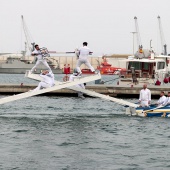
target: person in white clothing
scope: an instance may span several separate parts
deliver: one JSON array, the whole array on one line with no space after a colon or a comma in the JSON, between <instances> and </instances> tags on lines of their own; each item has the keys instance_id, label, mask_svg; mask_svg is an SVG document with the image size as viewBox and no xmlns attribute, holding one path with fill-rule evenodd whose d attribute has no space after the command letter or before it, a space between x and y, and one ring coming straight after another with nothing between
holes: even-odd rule
<instances>
[{"instance_id":1,"label":"person in white clothing","mask_svg":"<svg viewBox=\"0 0 170 170\"><path fill-rule=\"evenodd\" d=\"M170 92L168 92L168 94L166 98L166 99L162 105L164 106L169 105L170 105Z\"/></svg>"},{"instance_id":2,"label":"person in white clothing","mask_svg":"<svg viewBox=\"0 0 170 170\"><path fill-rule=\"evenodd\" d=\"M44 78L43 79L33 91L42 90L40 89L51 87L55 85L54 80L54 74L53 73L48 71L49 70L47 70L43 71L40 75L40 77Z\"/></svg>"},{"instance_id":3,"label":"person in white clothing","mask_svg":"<svg viewBox=\"0 0 170 170\"><path fill-rule=\"evenodd\" d=\"M70 81L74 81L75 78L80 77L82 76L78 75L78 73L77 69L74 69L74 71L72 75L70 75L69 80ZM83 84L74 85L76 86L74 87L81 88L85 89L85 87L84 82ZM84 97L82 92L78 92L78 97L82 98L86 98Z\"/></svg>"},{"instance_id":4,"label":"person in white clothing","mask_svg":"<svg viewBox=\"0 0 170 170\"><path fill-rule=\"evenodd\" d=\"M145 84L144 83L143 88L140 92L139 100L141 108L142 107L148 107L151 101L151 93L149 89L147 88L147 84Z\"/></svg>"},{"instance_id":5,"label":"person in white clothing","mask_svg":"<svg viewBox=\"0 0 170 170\"><path fill-rule=\"evenodd\" d=\"M162 105L166 100L166 97L163 91L160 93L160 97L157 103L158 106Z\"/></svg>"},{"instance_id":6,"label":"person in white clothing","mask_svg":"<svg viewBox=\"0 0 170 170\"><path fill-rule=\"evenodd\" d=\"M79 74L81 74L82 73L80 67L83 63L84 64L92 71L90 72L95 72L95 69L93 68L88 60L88 55L92 53L88 47L87 48L88 43L87 42L83 42L83 47L82 47L78 49L78 53L79 57L78 58L76 67Z\"/></svg>"},{"instance_id":7,"label":"person in white clothing","mask_svg":"<svg viewBox=\"0 0 170 170\"><path fill-rule=\"evenodd\" d=\"M37 59L35 66L31 69L31 73L33 73L37 66L41 64L43 64L48 68L49 72L53 72L52 71L48 64L46 60L42 55L42 54L38 45L36 43L35 48L35 50L31 53L34 57L35 55Z\"/></svg>"}]
</instances>

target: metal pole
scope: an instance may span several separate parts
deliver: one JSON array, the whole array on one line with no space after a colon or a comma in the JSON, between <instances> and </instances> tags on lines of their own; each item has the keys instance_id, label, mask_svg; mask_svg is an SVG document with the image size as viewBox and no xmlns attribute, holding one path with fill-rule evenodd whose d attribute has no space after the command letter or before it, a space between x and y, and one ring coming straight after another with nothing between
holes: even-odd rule
<instances>
[{"instance_id":1,"label":"metal pole","mask_svg":"<svg viewBox=\"0 0 170 170\"><path fill-rule=\"evenodd\" d=\"M150 49L152 52L152 45L151 47L152 38L150 41Z\"/></svg>"},{"instance_id":2,"label":"metal pole","mask_svg":"<svg viewBox=\"0 0 170 170\"><path fill-rule=\"evenodd\" d=\"M134 34L138 32L131 32L133 35L133 56L134 54Z\"/></svg>"}]
</instances>

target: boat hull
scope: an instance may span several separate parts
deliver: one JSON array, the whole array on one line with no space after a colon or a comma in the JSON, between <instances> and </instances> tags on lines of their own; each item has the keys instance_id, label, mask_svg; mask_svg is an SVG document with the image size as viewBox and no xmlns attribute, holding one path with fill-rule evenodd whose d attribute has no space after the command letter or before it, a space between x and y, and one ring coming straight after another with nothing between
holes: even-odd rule
<instances>
[{"instance_id":1,"label":"boat hull","mask_svg":"<svg viewBox=\"0 0 170 170\"><path fill-rule=\"evenodd\" d=\"M144 107L140 107L134 108L128 107L126 110L126 114L134 116L147 117L170 117L170 105L167 106L159 108L156 107L158 106Z\"/></svg>"},{"instance_id":2,"label":"boat hull","mask_svg":"<svg viewBox=\"0 0 170 170\"><path fill-rule=\"evenodd\" d=\"M100 74L105 75L118 75L119 74L119 70L122 70L120 68L116 68L111 70L112 69L100 69L98 68L96 69L100 71ZM83 74L94 74L93 71L92 73L90 69L83 69L81 70Z\"/></svg>"}]
</instances>

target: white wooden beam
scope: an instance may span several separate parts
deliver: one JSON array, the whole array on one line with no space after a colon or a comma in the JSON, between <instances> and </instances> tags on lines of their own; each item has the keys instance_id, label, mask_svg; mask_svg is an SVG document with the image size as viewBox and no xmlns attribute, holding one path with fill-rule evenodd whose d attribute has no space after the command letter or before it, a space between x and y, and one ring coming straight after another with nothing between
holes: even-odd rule
<instances>
[{"instance_id":1,"label":"white wooden beam","mask_svg":"<svg viewBox=\"0 0 170 170\"><path fill-rule=\"evenodd\" d=\"M98 93L94 91L92 91L85 89L74 87L69 87L67 88L75 91L78 91L93 97L103 98L102 99L114 102L124 106L126 105L127 106L133 107L135 108L139 106L139 105L133 103L120 99L119 99L105 95ZM25 76L32 79L36 80L41 81L41 77L40 76L36 74L32 74L29 72L27 72ZM55 84L58 84L62 82L56 81L55 80Z\"/></svg>"},{"instance_id":2,"label":"white wooden beam","mask_svg":"<svg viewBox=\"0 0 170 170\"><path fill-rule=\"evenodd\" d=\"M16 95L11 96L3 98L0 99L0 104L2 104L13 101L29 97L45 93L52 91L58 90L64 88L65 88L79 84L84 83L91 81L93 81L101 78L101 75L100 74L97 74L90 76L77 79L76 80L71 82L67 81L68 82L61 82L52 87L46 88L41 90L35 91L31 91L23 93Z\"/></svg>"}]
</instances>

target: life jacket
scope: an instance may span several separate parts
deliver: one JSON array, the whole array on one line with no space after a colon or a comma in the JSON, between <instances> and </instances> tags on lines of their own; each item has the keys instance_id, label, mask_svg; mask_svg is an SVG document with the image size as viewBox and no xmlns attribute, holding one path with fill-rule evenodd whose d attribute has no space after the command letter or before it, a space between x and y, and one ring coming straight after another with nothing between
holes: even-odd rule
<instances>
[{"instance_id":1,"label":"life jacket","mask_svg":"<svg viewBox=\"0 0 170 170\"><path fill-rule=\"evenodd\" d=\"M64 67L64 74L70 74L70 67L65 64Z\"/></svg>"},{"instance_id":2,"label":"life jacket","mask_svg":"<svg viewBox=\"0 0 170 170\"><path fill-rule=\"evenodd\" d=\"M166 85L169 81L169 79L168 78L164 78L164 82Z\"/></svg>"},{"instance_id":3,"label":"life jacket","mask_svg":"<svg viewBox=\"0 0 170 170\"><path fill-rule=\"evenodd\" d=\"M155 84L156 85L161 85L161 83L158 79Z\"/></svg>"}]
</instances>

